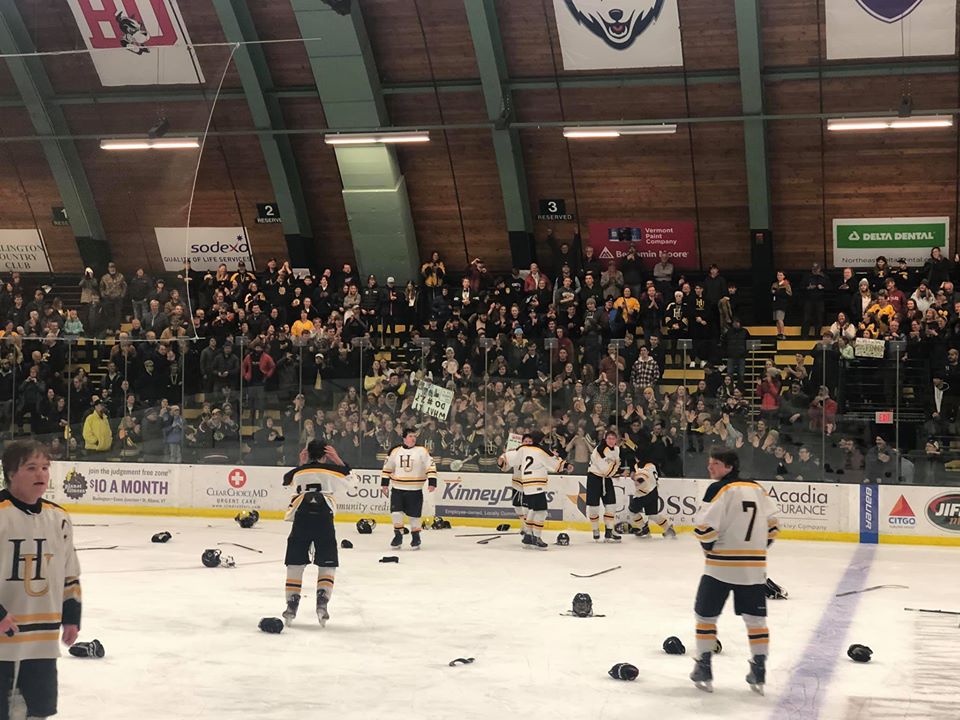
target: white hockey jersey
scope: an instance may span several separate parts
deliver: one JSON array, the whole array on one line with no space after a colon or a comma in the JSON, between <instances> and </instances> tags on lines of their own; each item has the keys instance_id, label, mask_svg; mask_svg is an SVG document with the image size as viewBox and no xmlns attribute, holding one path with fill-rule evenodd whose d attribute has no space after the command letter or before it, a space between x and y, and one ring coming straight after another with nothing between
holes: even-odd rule
<instances>
[{"instance_id":1,"label":"white hockey jersey","mask_svg":"<svg viewBox=\"0 0 960 720\"><path fill-rule=\"evenodd\" d=\"M636 469L633 475L635 490L635 495L642 497L647 495L657 489L659 480L659 474L656 467L653 463L647 463L643 466Z\"/></svg>"},{"instance_id":2,"label":"white hockey jersey","mask_svg":"<svg viewBox=\"0 0 960 720\"><path fill-rule=\"evenodd\" d=\"M399 445L391 450L385 463L382 472L381 484L385 486L390 485L393 490L422 490L424 482L428 480L431 487L436 487L437 482L435 462L425 447L421 446L416 446L409 448Z\"/></svg>"},{"instance_id":3,"label":"white hockey jersey","mask_svg":"<svg viewBox=\"0 0 960 720\"><path fill-rule=\"evenodd\" d=\"M511 481L512 488L518 491L523 491L521 472L519 468L517 452L520 448L506 451L498 457L498 466L505 472L509 470L512 474Z\"/></svg>"},{"instance_id":4,"label":"white hockey jersey","mask_svg":"<svg viewBox=\"0 0 960 720\"><path fill-rule=\"evenodd\" d=\"M621 463L620 450L617 446L610 448L604 442L591 453L588 472L594 475L605 478L614 476L620 468Z\"/></svg>"},{"instance_id":5,"label":"white hockey jersey","mask_svg":"<svg viewBox=\"0 0 960 720\"><path fill-rule=\"evenodd\" d=\"M695 535L700 542L706 555L705 574L727 583L738 585L765 584L767 549L778 532L776 508L760 485L752 481L738 479L735 475L713 483L708 487L695 519Z\"/></svg>"},{"instance_id":6,"label":"white hockey jersey","mask_svg":"<svg viewBox=\"0 0 960 720\"><path fill-rule=\"evenodd\" d=\"M515 463L514 467L520 472L520 481L524 495L531 495L545 492L548 479L548 474L561 472L565 465L564 460L536 445L523 445L516 450Z\"/></svg>"},{"instance_id":7,"label":"white hockey jersey","mask_svg":"<svg viewBox=\"0 0 960 720\"><path fill-rule=\"evenodd\" d=\"M12 615L20 630L13 637L0 634L0 661L56 658L60 655L59 640L61 624L79 625L81 612L80 568L73 541L72 524L67 511L55 504L42 499L37 506L27 506L13 498L5 489L0 495L0 606L0 616Z\"/></svg>"},{"instance_id":8,"label":"white hockey jersey","mask_svg":"<svg viewBox=\"0 0 960 720\"><path fill-rule=\"evenodd\" d=\"M337 509L335 498L335 491L344 489L348 486L351 471L349 466L330 463L311 462L284 473L283 486L296 485L296 494L291 500L285 515L285 520L292 521L301 505L306 502L325 501L334 515Z\"/></svg>"}]
</instances>

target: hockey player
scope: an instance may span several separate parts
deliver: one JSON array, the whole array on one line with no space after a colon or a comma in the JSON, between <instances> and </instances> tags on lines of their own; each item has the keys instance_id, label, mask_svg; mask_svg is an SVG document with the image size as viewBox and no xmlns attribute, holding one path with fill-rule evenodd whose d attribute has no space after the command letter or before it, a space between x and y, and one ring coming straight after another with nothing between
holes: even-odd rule
<instances>
[{"instance_id":1,"label":"hockey player","mask_svg":"<svg viewBox=\"0 0 960 720\"><path fill-rule=\"evenodd\" d=\"M288 627L297 615L301 595L303 575L313 550L313 562L318 568L316 592L316 611L320 625L324 626L329 618L328 605L333 593L336 570L338 566L338 547L334 523L336 506L334 491L346 487L351 469L339 456L334 447L313 439L300 453L300 465L284 474L283 486L295 485L296 495L291 499L285 519L294 522L287 543L285 562L287 569L285 589L286 609L282 614Z\"/></svg>"},{"instance_id":2,"label":"hockey player","mask_svg":"<svg viewBox=\"0 0 960 720\"><path fill-rule=\"evenodd\" d=\"M16 440L7 443L1 456L5 487L0 494L0 677L0 718L11 718L10 698L17 690L23 697L29 718L45 718L57 714L58 686L57 680L58 636L68 646L76 642L80 626L81 606L80 570L74 544L70 517L61 507L42 498L49 485L49 452L45 446L33 440Z\"/></svg>"},{"instance_id":3,"label":"hockey player","mask_svg":"<svg viewBox=\"0 0 960 720\"><path fill-rule=\"evenodd\" d=\"M382 470L382 491L384 495L390 494L390 509L394 527L394 537L390 544L394 549L402 546L404 523L404 514L410 519L411 529L411 548L417 551L421 545L421 529L423 501L423 487L426 480L430 493L437 489L437 480L435 462L425 447L416 445L417 431L412 428L404 429L401 445L394 447L390 452Z\"/></svg>"},{"instance_id":4,"label":"hockey player","mask_svg":"<svg viewBox=\"0 0 960 720\"><path fill-rule=\"evenodd\" d=\"M609 429L605 434L602 444L595 448L591 455L587 474L586 501L588 516L592 527L593 539L598 542L600 538L599 527L601 498L604 506L604 542L621 542L621 536L615 532L616 494L612 478L620 470L621 460L617 432Z\"/></svg>"},{"instance_id":5,"label":"hockey player","mask_svg":"<svg viewBox=\"0 0 960 720\"><path fill-rule=\"evenodd\" d=\"M708 464L709 476L714 482L708 487L696 517L695 535L700 542L706 557L705 570L700 582L695 603L697 648L694 669L690 677L699 689L712 693L712 675L711 658L716 644L717 622L729 594L733 592L735 613L742 617L746 627L752 656L746 681L755 692L763 695L765 680L765 663L768 652L769 636L766 619L766 554L778 531L775 507L759 484L738 478L739 460L735 452L724 447L715 447L710 453Z\"/></svg>"},{"instance_id":6,"label":"hockey player","mask_svg":"<svg viewBox=\"0 0 960 720\"><path fill-rule=\"evenodd\" d=\"M660 502L658 486L659 482L659 475L656 465L648 462L641 466L635 466L631 475L634 482L635 494L631 497L628 508L631 513L631 524L638 538L645 538L651 536L647 517L651 518L661 527L665 538L676 538L676 532L667 514L660 510Z\"/></svg>"},{"instance_id":7,"label":"hockey player","mask_svg":"<svg viewBox=\"0 0 960 720\"><path fill-rule=\"evenodd\" d=\"M521 525L521 537L525 537L527 532L526 520L527 516L527 509L524 505L523 489L519 467L516 461L516 455L518 448L506 451L498 457L498 466L504 471L510 470L512 474L511 482L512 498L512 505ZM531 445L532 439L528 432L522 436L521 445Z\"/></svg>"},{"instance_id":8,"label":"hockey player","mask_svg":"<svg viewBox=\"0 0 960 720\"><path fill-rule=\"evenodd\" d=\"M540 444L544 436L540 431L530 432L530 444L522 445L517 449L515 457L515 466L519 471L524 497L523 501L528 510L526 517L527 534L521 536L524 547L544 550L548 547L541 537L547 514L547 503L546 492L548 473L573 472L573 466L567 463L561 458L546 451Z\"/></svg>"}]
</instances>

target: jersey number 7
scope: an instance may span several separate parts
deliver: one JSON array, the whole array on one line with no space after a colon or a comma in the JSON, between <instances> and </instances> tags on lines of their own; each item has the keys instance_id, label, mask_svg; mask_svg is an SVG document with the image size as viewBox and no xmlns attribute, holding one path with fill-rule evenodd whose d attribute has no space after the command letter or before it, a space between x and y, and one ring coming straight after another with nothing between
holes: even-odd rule
<instances>
[{"instance_id":1,"label":"jersey number 7","mask_svg":"<svg viewBox=\"0 0 960 720\"><path fill-rule=\"evenodd\" d=\"M753 511L746 534L745 541L749 542L751 538L756 518L757 510L757 504L753 501L743 501L742 506L743 512Z\"/></svg>"}]
</instances>

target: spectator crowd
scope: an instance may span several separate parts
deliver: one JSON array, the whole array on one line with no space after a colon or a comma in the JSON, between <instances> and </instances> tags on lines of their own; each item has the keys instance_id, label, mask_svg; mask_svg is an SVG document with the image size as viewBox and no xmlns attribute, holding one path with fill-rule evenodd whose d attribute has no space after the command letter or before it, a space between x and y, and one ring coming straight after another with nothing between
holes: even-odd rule
<instances>
[{"instance_id":1,"label":"spectator crowd","mask_svg":"<svg viewBox=\"0 0 960 720\"><path fill-rule=\"evenodd\" d=\"M297 275L287 263L271 259L259 273L244 266L197 272L187 264L181 272L153 279L140 267L127 275L111 261L102 275L87 267L79 281L78 301L68 306L49 283L37 287L15 272L0 288L0 429L9 435L28 432L51 439L55 455L170 462L207 461L292 464L306 442L319 437L335 443L348 464L363 466L398 443L402 427L418 426L421 443L442 459L494 458L516 432L536 428L546 433L546 443L584 470L591 451L608 427L616 427L630 448L657 462L665 475L702 475L705 453L717 442L740 450L747 476L859 482L944 480L960 402L960 295L954 291L960 256L951 261L934 248L922 269L880 259L868 273L847 268L832 278L816 263L794 283L786 272L776 272L768 300L777 339L785 340L788 317L801 321L803 336L819 343L781 366L767 353L762 369L746 327L749 313L765 306L766 283L754 280L744 294L713 265L698 275L678 271L664 254L649 268L633 248L620 260L600 261L591 249L551 239L548 258L504 274L490 273L480 257L454 271L436 251L421 267L418 280L399 285L392 277L359 276L350 263ZM845 422L844 376L851 367L884 377L892 363L861 358L856 345L874 340L903 341L898 354L923 405L919 433L894 448L890 436L869 422ZM413 410L414 395L423 381L454 390L448 416L440 421Z\"/></svg>"}]
</instances>

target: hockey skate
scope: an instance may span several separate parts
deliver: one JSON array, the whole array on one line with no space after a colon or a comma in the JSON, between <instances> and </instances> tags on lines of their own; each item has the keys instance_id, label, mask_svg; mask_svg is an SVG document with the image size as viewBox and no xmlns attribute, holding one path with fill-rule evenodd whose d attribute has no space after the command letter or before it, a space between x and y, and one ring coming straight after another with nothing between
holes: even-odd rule
<instances>
[{"instance_id":1,"label":"hockey skate","mask_svg":"<svg viewBox=\"0 0 960 720\"><path fill-rule=\"evenodd\" d=\"M596 542L600 542L600 534L599 530L594 530L593 533L593 540Z\"/></svg>"},{"instance_id":2,"label":"hockey skate","mask_svg":"<svg viewBox=\"0 0 960 720\"><path fill-rule=\"evenodd\" d=\"M522 536L521 543L524 549L535 549L535 537L531 534L527 533Z\"/></svg>"},{"instance_id":3,"label":"hockey skate","mask_svg":"<svg viewBox=\"0 0 960 720\"><path fill-rule=\"evenodd\" d=\"M649 538L651 534L649 527L649 525L645 523L642 527L635 531L635 536L639 539Z\"/></svg>"},{"instance_id":4,"label":"hockey skate","mask_svg":"<svg viewBox=\"0 0 960 720\"><path fill-rule=\"evenodd\" d=\"M617 543L621 542L622 538L619 534L615 533L613 529L608 528L605 529L604 540L605 543Z\"/></svg>"},{"instance_id":5,"label":"hockey skate","mask_svg":"<svg viewBox=\"0 0 960 720\"><path fill-rule=\"evenodd\" d=\"M317 595L317 614L319 623L321 627L324 627L329 617L329 613L327 609L329 598L325 590L318 590Z\"/></svg>"},{"instance_id":6,"label":"hockey skate","mask_svg":"<svg viewBox=\"0 0 960 720\"><path fill-rule=\"evenodd\" d=\"M766 656L756 655L749 661L750 671L746 678L746 680L752 690L760 695L764 695L765 675L765 664Z\"/></svg>"},{"instance_id":7,"label":"hockey skate","mask_svg":"<svg viewBox=\"0 0 960 720\"><path fill-rule=\"evenodd\" d=\"M532 536L530 545L533 549L542 550L547 550L548 546L546 542L541 539L543 538Z\"/></svg>"},{"instance_id":8,"label":"hockey skate","mask_svg":"<svg viewBox=\"0 0 960 720\"><path fill-rule=\"evenodd\" d=\"M391 542L389 547L396 548L401 547L402 543L403 534L401 530L395 529L394 537Z\"/></svg>"},{"instance_id":9,"label":"hockey skate","mask_svg":"<svg viewBox=\"0 0 960 720\"><path fill-rule=\"evenodd\" d=\"M663 534L664 538L669 538L674 539L678 536L675 530L672 526L668 526L664 529Z\"/></svg>"},{"instance_id":10,"label":"hockey skate","mask_svg":"<svg viewBox=\"0 0 960 720\"><path fill-rule=\"evenodd\" d=\"M421 532L411 532L411 550L419 550L421 546Z\"/></svg>"},{"instance_id":11,"label":"hockey skate","mask_svg":"<svg viewBox=\"0 0 960 720\"><path fill-rule=\"evenodd\" d=\"M712 678L711 653L707 652L702 654L700 657L695 659L695 667L693 671L690 675L690 678L694 683L697 688L706 692L713 693Z\"/></svg>"},{"instance_id":12,"label":"hockey skate","mask_svg":"<svg viewBox=\"0 0 960 720\"><path fill-rule=\"evenodd\" d=\"M300 600L300 594L288 596L286 610L281 614L287 627L291 626L292 622L296 618Z\"/></svg>"}]
</instances>

